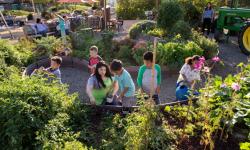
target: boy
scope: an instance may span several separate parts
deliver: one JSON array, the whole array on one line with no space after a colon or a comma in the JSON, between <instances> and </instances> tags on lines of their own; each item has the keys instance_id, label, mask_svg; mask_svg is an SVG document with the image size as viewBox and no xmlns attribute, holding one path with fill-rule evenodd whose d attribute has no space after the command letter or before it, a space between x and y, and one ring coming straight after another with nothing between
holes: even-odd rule
<instances>
[{"instance_id":1,"label":"boy","mask_svg":"<svg viewBox=\"0 0 250 150\"><path fill-rule=\"evenodd\" d=\"M95 70L96 66L96 64L102 60L102 59L98 54L98 48L95 46L91 46L90 50L88 51L90 51L90 55L88 68L89 68L91 74L93 74Z\"/></svg>"},{"instance_id":2,"label":"boy","mask_svg":"<svg viewBox=\"0 0 250 150\"><path fill-rule=\"evenodd\" d=\"M61 74L60 69L59 69L62 62L62 58L58 56L55 56L51 58L51 62L50 67L45 69L44 67L39 68L39 70L41 70L49 74L50 75L51 75L55 76L58 80L59 83L62 84L61 78ZM33 73L31 75L35 74L38 70L36 68Z\"/></svg>"},{"instance_id":3,"label":"boy","mask_svg":"<svg viewBox=\"0 0 250 150\"><path fill-rule=\"evenodd\" d=\"M121 100L122 104L124 107L128 107L135 106L136 104L136 100L134 96L135 94L135 86L131 77L129 73L123 68L122 63L120 60L115 60L117 59L113 60L110 66L110 67L112 71L115 75L115 81L118 82L119 88L119 94L118 100Z\"/></svg>"},{"instance_id":4,"label":"boy","mask_svg":"<svg viewBox=\"0 0 250 150\"><path fill-rule=\"evenodd\" d=\"M141 66L138 73L137 81L138 85L142 92L146 93L149 97L151 93L152 80L152 76L153 58L153 52L149 51L147 52L145 52L143 56L144 61L144 65ZM159 104L159 100L158 96L160 91L161 77L161 67L157 64L155 64L154 71L154 85L153 90L154 88L154 93L152 93L153 99L154 99L156 104Z\"/></svg>"}]
</instances>

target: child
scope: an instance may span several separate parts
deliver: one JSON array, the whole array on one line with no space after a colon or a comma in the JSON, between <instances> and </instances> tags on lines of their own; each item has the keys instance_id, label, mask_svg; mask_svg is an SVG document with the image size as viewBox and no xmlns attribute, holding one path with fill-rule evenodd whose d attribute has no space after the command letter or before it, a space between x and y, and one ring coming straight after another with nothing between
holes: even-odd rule
<instances>
[{"instance_id":1,"label":"child","mask_svg":"<svg viewBox=\"0 0 250 150\"><path fill-rule=\"evenodd\" d=\"M102 60L102 59L98 54L98 48L95 46L91 46L90 50L88 51L90 51L90 55L88 68L90 69L90 73L93 74L95 70L96 66L96 64Z\"/></svg>"},{"instance_id":2,"label":"child","mask_svg":"<svg viewBox=\"0 0 250 150\"><path fill-rule=\"evenodd\" d=\"M143 56L144 61L144 65L141 66L138 73L137 81L138 85L142 92L143 92L150 96L151 92L152 81L152 77L153 57L153 52L149 51L147 52L145 52ZM159 100L158 96L160 91L161 77L161 67L157 64L155 64L154 71L154 91L153 96L152 94L154 101L155 99L156 104L159 104Z\"/></svg>"},{"instance_id":3,"label":"child","mask_svg":"<svg viewBox=\"0 0 250 150\"><path fill-rule=\"evenodd\" d=\"M50 67L45 69L44 67L39 68L39 70L41 70L51 75L57 76L55 77L58 79L59 83L62 83L61 78L61 73L60 69L59 69L62 62L62 58L58 56L55 56L51 58L51 62ZM38 70L36 69L31 75L35 74Z\"/></svg>"},{"instance_id":4,"label":"child","mask_svg":"<svg viewBox=\"0 0 250 150\"><path fill-rule=\"evenodd\" d=\"M136 105L136 100L134 96L135 94L135 86L131 77L129 73L123 68L122 63L120 60L115 60L117 59L113 60L110 66L110 67L112 71L115 75L115 81L118 82L119 88L119 94L118 100L121 100L124 107L130 107Z\"/></svg>"}]
</instances>

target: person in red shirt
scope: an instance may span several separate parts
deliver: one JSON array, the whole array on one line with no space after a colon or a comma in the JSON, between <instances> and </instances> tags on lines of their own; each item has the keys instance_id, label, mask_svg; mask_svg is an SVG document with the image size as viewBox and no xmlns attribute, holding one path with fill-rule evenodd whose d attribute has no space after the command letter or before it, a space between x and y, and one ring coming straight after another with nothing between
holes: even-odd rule
<instances>
[{"instance_id":1,"label":"person in red shirt","mask_svg":"<svg viewBox=\"0 0 250 150\"><path fill-rule=\"evenodd\" d=\"M102 60L102 59L98 54L98 47L96 46L91 46L90 50L88 51L90 51L90 55L88 68L89 68L91 74L95 74L94 73L96 67L96 64Z\"/></svg>"}]
</instances>

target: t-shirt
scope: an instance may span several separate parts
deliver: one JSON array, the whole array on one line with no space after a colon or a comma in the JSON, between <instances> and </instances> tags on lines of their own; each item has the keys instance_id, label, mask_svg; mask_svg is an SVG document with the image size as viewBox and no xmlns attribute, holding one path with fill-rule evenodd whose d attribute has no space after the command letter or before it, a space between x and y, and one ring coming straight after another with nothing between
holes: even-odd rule
<instances>
[{"instance_id":1,"label":"t-shirt","mask_svg":"<svg viewBox=\"0 0 250 150\"><path fill-rule=\"evenodd\" d=\"M182 75L183 74L185 75L189 83L190 82L191 82L195 80L200 80L200 71L195 69L192 70L190 66L191 65L189 65L185 63L181 69L179 73L180 73L179 77L177 82L183 81L184 79Z\"/></svg>"},{"instance_id":2,"label":"t-shirt","mask_svg":"<svg viewBox=\"0 0 250 150\"><path fill-rule=\"evenodd\" d=\"M39 33L40 32L44 32L48 30L48 29L47 25L43 24L39 24L41 23L37 24L36 23L37 32Z\"/></svg>"},{"instance_id":3,"label":"t-shirt","mask_svg":"<svg viewBox=\"0 0 250 150\"><path fill-rule=\"evenodd\" d=\"M90 57L89 61L89 65L92 66L96 65L96 64L102 60L103 59L99 56L95 57Z\"/></svg>"},{"instance_id":4,"label":"t-shirt","mask_svg":"<svg viewBox=\"0 0 250 150\"><path fill-rule=\"evenodd\" d=\"M59 83L62 83L61 78L61 72L59 68L56 69L48 68L45 70L51 73L56 76L56 77L59 81Z\"/></svg>"},{"instance_id":5,"label":"t-shirt","mask_svg":"<svg viewBox=\"0 0 250 150\"><path fill-rule=\"evenodd\" d=\"M96 103L96 105L100 105L102 104L104 99L106 98L108 93L111 91L113 83L113 79L107 78L104 80L104 84L106 85L105 89L101 84L99 84L95 76L91 76L88 80L87 84L87 88L92 88L92 94L95 99Z\"/></svg>"},{"instance_id":6,"label":"t-shirt","mask_svg":"<svg viewBox=\"0 0 250 150\"><path fill-rule=\"evenodd\" d=\"M123 71L121 75L120 76L116 75L115 78L116 81L118 81L119 87L119 91L120 93L126 88L124 87L128 87L128 91L126 92L124 96L127 97L133 97L135 94L135 86L131 76L124 68Z\"/></svg>"},{"instance_id":7,"label":"t-shirt","mask_svg":"<svg viewBox=\"0 0 250 150\"><path fill-rule=\"evenodd\" d=\"M203 15L203 19L207 18L212 19L213 17L214 12L213 9L207 9L207 7L204 11Z\"/></svg>"},{"instance_id":8,"label":"t-shirt","mask_svg":"<svg viewBox=\"0 0 250 150\"><path fill-rule=\"evenodd\" d=\"M138 74L137 80L138 86L142 88L145 93L150 94L151 90L152 74L152 68L148 68L144 65L140 67ZM157 63L155 66L154 84L155 82L154 87L155 91L158 85L159 86L161 83L161 68Z\"/></svg>"}]
</instances>

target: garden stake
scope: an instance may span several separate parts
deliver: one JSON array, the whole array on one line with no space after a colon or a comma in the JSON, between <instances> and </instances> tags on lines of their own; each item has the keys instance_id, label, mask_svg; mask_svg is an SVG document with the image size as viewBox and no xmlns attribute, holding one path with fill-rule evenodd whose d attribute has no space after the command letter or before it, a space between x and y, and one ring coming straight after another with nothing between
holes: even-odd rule
<instances>
[{"instance_id":1,"label":"garden stake","mask_svg":"<svg viewBox=\"0 0 250 150\"><path fill-rule=\"evenodd\" d=\"M153 96L155 92L155 88L154 90L155 84L155 80L154 82L155 74L155 67L156 55L157 43L157 39L155 36L154 40L154 44L153 55L153 62L152 71L151 86L150 99L153 100Z\"/></svg>"}]
</instances>

